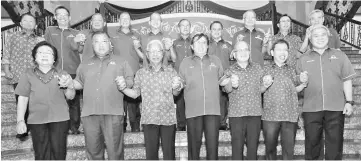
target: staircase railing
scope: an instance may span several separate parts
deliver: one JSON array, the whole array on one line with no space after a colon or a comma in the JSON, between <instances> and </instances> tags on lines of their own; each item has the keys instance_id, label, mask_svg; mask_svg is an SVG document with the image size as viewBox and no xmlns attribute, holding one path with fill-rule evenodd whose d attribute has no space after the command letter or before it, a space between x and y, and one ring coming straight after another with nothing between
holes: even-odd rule
<instances>
[{"instance_id":1,"label":"staircase railing","mask_svg":"<svg viewBox=\"0 0 361 161\"><path fill-rule=\"evenodd\" d=\"M361 49L361 22L346 17L342 17L331 13L325 12L325 24L330 27L333 27L339 32L341 41L358 49Z\"/></svg>"}]
</instances>

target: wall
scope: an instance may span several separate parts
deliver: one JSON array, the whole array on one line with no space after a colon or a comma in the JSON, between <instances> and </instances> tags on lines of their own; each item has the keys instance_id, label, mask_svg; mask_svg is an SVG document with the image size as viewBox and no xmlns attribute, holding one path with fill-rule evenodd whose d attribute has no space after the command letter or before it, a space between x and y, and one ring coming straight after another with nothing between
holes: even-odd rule
<instances>
[{"instance_id":1,"label":"wall","mask_svg":"<svg viewBox=\"0 0 361 161\"><path fill-rule=\"evenodd\" d=\"M281 13L282 14L287 14L291 16L291 18L292 18L302 23L307 24L308 24L308 15L314 8L317 1L318 0L306 0L308 1L303 0L301 1L276 1L276 6L277 12Z\"/></svg>"}]
</instances>

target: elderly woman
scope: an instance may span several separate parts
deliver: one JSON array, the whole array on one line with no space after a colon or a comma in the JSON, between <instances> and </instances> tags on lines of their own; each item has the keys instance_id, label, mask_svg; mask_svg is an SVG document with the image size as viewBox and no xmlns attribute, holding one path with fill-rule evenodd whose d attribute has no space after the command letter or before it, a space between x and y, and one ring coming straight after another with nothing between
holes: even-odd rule
<instances>
[{"instance_id":1,"label":"elderly woman","mask_svg":"<svg viewBox=\"0 0 361 161\"><path fill-rule=\"evenodd\" d=\"M166 160L175 160L175 147L176 121L176 108L174 108L174 104L173 95L178 95L182 87L182 85L176 71L171 67L166 66L167 59L164 56L165 51L162 42L158 40L152 40L147 44L146 65L137 72L134 81L134 87L131 89L125 87L124 79L116 79L119 87L128 97L136 98L142 94L141 123L142 125L143 123L146 152L146 160L159 160L158 153L160 138L162 143L163 159Z\"/></svg>"},{"instance_id":2,"label":"elderly woman","mask_svg":"<svg viewBox=\"0 0 361 161\"><path fill-rule=\"evenodd\" d=\"M15 94L19 95L19 99L17 109L17 133L25 133L29 127L31 133L35 156L35 160L66 160L66 153L67 137L69 126L68 122L69 118L68 107L66 99L71 99L75 96L75 91L69 88L65 89L60 88L58 84L62 85L68 79L70 79L70 75L66 74L67 73L53 68L57 61L57 51L55 47L44 41L37 44L32 51L32 56L35 61L35 68L28 69L21 77L15 90ZM28 102L29 102L29 108L28 127L26 126L24 117Z\"/></svg>"},{"instance_id":3,"label":"elderly woman","mask_svg":"<svg viewBox=\"0 0 361 161\"><path fill-rule=\"evenodd\" d=\"M199 160L200 150L202 142L202 136L204 131L206 142L206 152L207 150L206 159L209 160L214 160L218 159L218 141L220 121L220 110L219 81L223 74L223 70L221 61L217 56L208 54L209 38L204 34L197 34L192 38L191 47L195 55L182 59L179 70L180 76L185 83L184 96L186 108L185 110L186 114L187 124L188 150L188 159L193 160Z\"/></svg>"}]
</instances>

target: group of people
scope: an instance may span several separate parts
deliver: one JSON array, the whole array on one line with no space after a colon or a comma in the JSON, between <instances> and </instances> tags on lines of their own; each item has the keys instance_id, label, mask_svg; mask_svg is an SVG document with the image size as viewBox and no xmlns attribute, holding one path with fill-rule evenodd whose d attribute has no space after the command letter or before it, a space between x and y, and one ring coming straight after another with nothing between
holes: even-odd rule
<instances>
[{"instance_id":1,"label":"group of people","mask_svg":"<svg viewBox=\"0 0 361 161\"><path fill-rule=\"evenodd\" d=\"M340 41L335 31L322 25L324 19L322 10L315 10L310 13L310 24L303 42L299 37L290 33L291 19L288 15L281 16L277 23L279 32L273 36L256 29L256 13L251 10L245 12L243 16L245 26L234 35L232 44L222 39L223 24L217 20L210 24L210 36L200 32L191 37L191 22L187 19L181 19L178 24L180 31L179 38L173 41L161 32L162 19L159 13L153 13L150 17L149 24L152 32L142 37L131 30L129 13L123 12L119 18L120 28L114 33L106 32L104 15L97 13L92 16L90 30L79 31L69 28L70 11L61 5L54 10L58 26L47 27L44 38L34 35L35 19L31 14L22 15L20 26L24 29L11 35L4 48L4 56L2 62L5 66L5 73L14 85L17 99L17 134L25 134L30 130L36 160L66 159L68 130L77 134L81 118L84 130L87 158L91 160L103 160L106 148L109 160L124 160L124 137L126 118L128 112L132 131L140 131L140 123L144 132L146 159L153 160L159 159L158 152L160 143L163 151L163 160L176 160L175 149L176 130L187 130L188 160L199 160L203 133L205 137L206 159L214 160L218 159L219 129L230 130L232 149L232 159L244 159L243 152L245 144L247 148L247 159L256 160L260 131L263 131L266 149L266 159L277 160L278 135L281 135L282 155L284 159L293 160L297 123L301 116L304 120L305 144L305 159L318 159L323 148L322 134L325 130L325 159L342 160L344 120L345 116L353 113L352 88L351 79L357 76L347 56L340 49ZM271 64L264 65L264 53L274 56ZM298 105L298 95L302 91L304 96L303 108ZM83 94L83 105L81 111L79 97L81 89ZM229 128L226 122L229 118Z\"/></svg>"}]
</instances>

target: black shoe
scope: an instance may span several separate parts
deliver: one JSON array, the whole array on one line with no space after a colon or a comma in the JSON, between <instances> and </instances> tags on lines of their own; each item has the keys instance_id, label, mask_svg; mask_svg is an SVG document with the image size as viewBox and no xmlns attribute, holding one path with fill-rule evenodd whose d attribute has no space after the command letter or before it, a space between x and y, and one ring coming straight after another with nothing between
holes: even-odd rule
<instances>
[{"instance_id":1,"label":"black shoe","mask_svg":"<svg viewBox=\"0 0 361 161\"><path fill-rule=\"evenodd\" d=\"M228 130L228 127L225 125L221 125L223 126L220 126L219 130Z\"/></svg>"},{"instance_id":2,"label":"black shoe","mask_svg":"<svg viewBox=\"0 0 361 161\"><path fill-rule=\"evenodd\" d=\"M80 134L80 131L78 130L71 130L70 129L69 134L76 135Z\"/></svg>"},{"instance_id":3,"label":"black shoe","mask_svg":"<svg viewBox=\"0 0 361 161\"><path fill-rule=\"evenodd\" d=\"M186 131L186 128L184 127L177 127L177 131Z\"/></svg>"},{"instance_id":4,"label":"black shoe","mask_svg":"<svg viewBox=\"0 0 361 161\"><path fill-rule=\"evenodd\" d=\"M136 129L131 129L131 132L140 132L140 129L138 128Z\"/></svg>"},{"instance_id":5,"label":"black shoe","mask_svg":"<svg viewBox=\"0 0 361 161\"><path fill-rule=\"evenodd\" d=\"M28 138L28 133L24 133L22 134L17 134L16 137L17 138L21 141L26 141L29 137Z\"/></svg>"}]
</instances>

